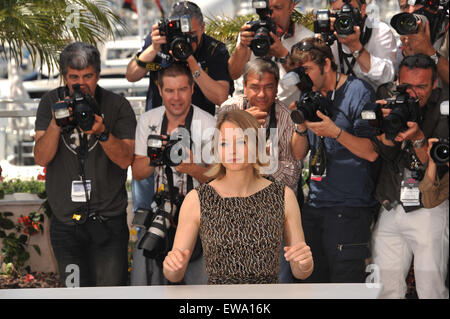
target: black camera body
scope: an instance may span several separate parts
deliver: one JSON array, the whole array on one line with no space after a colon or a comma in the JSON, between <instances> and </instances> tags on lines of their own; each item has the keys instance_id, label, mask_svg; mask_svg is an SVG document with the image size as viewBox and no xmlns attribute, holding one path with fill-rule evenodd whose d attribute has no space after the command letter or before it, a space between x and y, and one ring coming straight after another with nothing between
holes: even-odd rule
<instances>
[{"instance_id":1,"label":"black camera body","mask_svg":"<svg viewBox=\"0 0 450 319\"><path fill-rule=\"evenodd\" d=\"M78 126L78 127L84 131L90 131L95 121L95 114L101 116L100 110L98 105L94 98L82 92L79 83L73 86L74 93L70 97L61 102L55 103L52 107L54 111L56 124L61 127L63 131L67 132ZM69 106L72 110L72 120L70 115Z\"/></svg>"},{"instance_id":2,"label":"black camera body","mask_svg":"<svg viewBox=\"0 0 450 319\"><path fill-rule=\"evenodd\" d=\"M296 104L297 109L291 112L291 118L295 124L301 124L306 120L312 122L319 122L323 120L317 116L316 112L319 111L325 115L329 115L328 111L330 104L329 100L323 96L320 92L314 91L306 92Z\"/></svg>"},{"instance_id":3,"label":"black camera body","mask_svg":"<svg viewBox=\"0 0 450 319\"><path fill-rule=\"evenodd\" d=\"M147 141L147 154L150 159L150 166L154 166L154 167L167 165L172 166L176 166L180 165L184 158L183 155L183 144L177 144L182 142L183 140L182 136L177 136L175 139L171 138L164 137L160 135L149 135ZM165 146L162 142L166 142ZM187 144L186 147L190 147Z\"/></svg>"},{"instance_id":4,"label":"black camera body","mask_svg":"<svg viewBox=\"0 0 450 319\"><path fill-rule=\"evenodd\" d=\"M342 10L337 11L334 15L336 19L334 23L334 28L339 35L349 35L354 33L354 26L358 26L362 27L364 22L361 14L358 8L355 8L350 5L350 0L344 0L344 4L341 9Z\"/></svg>"},{"instance_id":5,"label":"black camera body","mask_svg":"<svg viewBox=\"0 0 450 319\"><path fill-rule=\"evenodd\" d=\"M439 138L439 141L435 142L432 146L430 150L430 155L433 161L438 165L444 165L449 162L449 139L445 138Z\"/></svg>"},{"instance_id":6,"label":"black camera body","mask_svg":"<svg viewBox=\"0 0 450 319\"><path fill-rule=\"evenodd\" d=\"M137 245L138 249L143 249L144 256L148 258L156 258L163 259L167 252L166 250L171 248L175 232L175 226L178 221L178 216L184 196L179 194L178 188L174 187L172 200L168 191L159 191L154 196L151 210L140 208L136 210L132 224L147 229L147 231ZM165 238L169 241L168 245L164 244Z\"/></svg>"},{"instance_id":7,"label":"black camera body","mask_svg":"<svg viewBox=\"0 0 450 319\"><path fill-rule=\"evenodd\" d=\"M247 22L251 27L250 31L255 32L254 37L250 44L250 48L255 56L261 57L262 56L266 56L268 52L270 47L274 42L274 41L270 35L270 32L276 34L277 27L275 23L270 19L271 10L269 9L269 5L268 0L253 0L252 4L256 11L260 20Z\"/></svg>"},{"instance_id":8,"label":"black camera body","mask_svg":"<svg viewBox=\"0 0 450 319\"><path fill-rule=\"evenodd\" d=\"M193 49L192 47L193 37L188 33L191 32L191 27L190 16L187 15L179 17L173 17L159 21L158 26L159 31L161 36L166 36L167 43L162 45L162 52L169 56L169 51L172 51L173 56L178 60L185 61L189 56L193 54Z\"/></svg>"},{"instance_id":9,"label":"black camera body","mask_svg":"<svg viewBox=\"0 0 450 319\"><path fill-rule=\"evenodd\" d=\"M385 133L387 139L394 140L399 133L408 129L407 122L412 122L421 123L423 119L418 101L418 100L412 97L406 92L407 86L397 86L396 91L396 96L386 99L387 105L377 104L376 103L374 111L363 111L361 115L363 119L368 120L371 125L377 128L380 134ZM381 110L383 108L391 109L391 112L384 119Z\"/></svg>"},{"instance_id":10,"label":"black camera body","mask_svg":"<svg viewBox=\"0 0 450 319\"><path fill-rule=\"evenodd\" d=\"M300 66L295 69L291 71L297 75L298 81L296 84L300 91L304 93L296 104L297 109L291 112L291 118L295 124L300 124L307 120L313 122L318 122L322 120L315 114L319 109L323 114L328 115L328 109L331 103L319 92L312 92L313 83L309 76L305 72L304 68Z\"/></svg>"}]
</instances>

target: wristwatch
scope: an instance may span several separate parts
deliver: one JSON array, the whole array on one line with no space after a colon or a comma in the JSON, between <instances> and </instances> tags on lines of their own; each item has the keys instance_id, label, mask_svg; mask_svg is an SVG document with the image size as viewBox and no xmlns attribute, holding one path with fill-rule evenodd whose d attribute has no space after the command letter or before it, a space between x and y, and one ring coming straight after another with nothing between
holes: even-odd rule
<instances>
[{"instance_id":1,"label":"wristwatch","mask_svg":"<svg viewBox=\"0 0 450 319\"><path fill-rule=\"evenodd\" d=\"M439 52L437 51L432 55L430 57L434 62L437 66L440 56L441 56Z\"/></svg>"},{"instance_id":2,"label":"wristwatch","mask_svg":"<svg viewBox=\"0 0 450 319\"><path fill-rule=\"evenodd\" d=\"M201 70L202 70L200 67L199 69L193 72L192 75L194 79L197 79L201 74Z\"/></svg>"},{"instance_id":3,"label":"wristwatch","mask_svg":"<svg viewBox=\"0 0 450 319\"><path fill-rule=\"evenodd\" d=\"M412 141L413 148L422 148L425 144L426 140L425 136L424 138L417 140Z\"/></svg>"},{"instance_id":4,"label":"wristwatch","mask_svg":"<svg viewBox=\"0 0 450 319\"><path fill-rule=\"evenodd\" d=\"M288 54L284 57L279 58L275 58L276 62L280 62L278 63L285 64L287 62L288 58L290 55L289 51Z\"/></svg>"},{"instance_id":5,"label":"wristwatch","mask_svg":"<svg viewBox=\"0 0 450 319\"><path fill-rule=\"evenodd\" d=\"M110 132L109 134L108 128L107 130L105 126L105 131L103 132L98 135L96 135L97 139L102 142L106 142L109 138Z\"/></svg>"},{"instance_id":6,"label":"wristwatch","mask_svg":"<svg viewBox=\"0 0 450 319\"><path fill-rule=\"evenodd\" d=\"M360 50L354 51L352 52L352 56L356 59L360 56L364 49L364 48L363 46Z\"/></svg>"},{"instance_id":7,"label":"wristwatch","mask_svg":"<svg viewBox=\"0 0 450 319\"><path fill-rule=\"evenodd\" d=\"M307 129L303 130L305 131L300 131L297 127L296 125L294 129L295 131L295 132L301 136L307 136Z\"/></svg>"}]
</instances>

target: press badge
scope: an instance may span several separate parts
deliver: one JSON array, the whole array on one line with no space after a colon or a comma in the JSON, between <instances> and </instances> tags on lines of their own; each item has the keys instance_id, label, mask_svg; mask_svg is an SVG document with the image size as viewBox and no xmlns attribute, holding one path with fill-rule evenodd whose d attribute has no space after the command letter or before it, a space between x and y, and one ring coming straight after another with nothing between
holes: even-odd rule
<instances>
[{"instance_id":1,"label":"press badge","mask_svg":"<svg viewBox=\"0 0 450 319\"><path fill-rule=\"evenodd\" d=\"M420 205L420 196L419 183L416 179L412 178L409 178L402 181L400 199L404 207L405 206L416 206Z\"/></svg>"},{"instance_id":2,"label":"press badge","mask_svg":"<svg viewBox=\"0 0 450 319\"><path fill-rule=\"evenodd\" d=\"M86 194L84 185L83 181L73 181L72 183L72 187L71 198L73 202L86 202ZM88 198L90 198L91 187L91 183L90 179L85 181L86 186L86 190L88 195Z\"/></svg>"}]
</instances>

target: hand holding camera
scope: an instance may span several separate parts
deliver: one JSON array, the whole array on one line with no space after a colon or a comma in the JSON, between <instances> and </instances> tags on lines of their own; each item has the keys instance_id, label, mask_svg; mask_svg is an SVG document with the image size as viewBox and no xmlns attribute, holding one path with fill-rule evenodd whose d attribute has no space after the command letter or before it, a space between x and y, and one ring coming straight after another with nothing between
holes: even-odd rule
<instances>
[{"instance_id":1,"label":"hand holding camera","mask_svg":"<svg viewBox=\"0 0 450 319\"><path fill-rule=\"evenodd\" d=\"M431 41L430 30L429 23L425 21L421 20L417 22L417 32L412 34L402 35L400 38L402 42L404 49L404 53L406 56L421 53L428 55L433 55L436 51L433 47Z\"/></svg>"},{"instance_id":2,"label":"hand holding camera","mask_svg":"<svg viewBox=\"0 0 450 319\"><path fill-rule=\"evenodd\" d=\"M429 164L433 163L437 165L449 165L449 140L446 138L432 138L428 139L428 155L430 160Z\"/></svg>"},{"instance_id":3,"label":"hand holding camera","mask_svg":"<svg viewBox=\"0 0 450 319\"><path fill-rule=\"evenodd\" d=\"M78 127L83 131L87 133L93 129L94 124L99 122L102 119L99 107L94 98L89 95L82 92L79 84L73 85L74 93L63 101L55 103L52 107L56 124L62 128L63 132L68 132L72 130L76 127Z\"/></svg>"},{"instance_id":4,"label":"hand holding camera","mask_svg":"<svg viewBox=\"0 0 450 319\"><path fill-rule=\"evenodd\" d=\"M244 44L250 47L255 56L259 57L266 56L269 52L271 46L274 42L273 36L277 35L277 27L275 23L270 17L271 13L268 0L253 0L252 5L259 17L259 20L253 21L249 21L246 25L251 27L247 27L245 30L253 32L253 37L249 44L248 43L249 37ZM251 35L247 32L246 36L248 37Z\"/></svg>"},{"instance_id":5,"label":"hand holding camera","mask_svg":"<svg viewBox=\"0 0 450 319\"><path fill-rule=\"evenodd\" d=\"M418 123L421 123L422 117L418 100L412 97L406 92L408 86L400 85L396 89L396 96L387 99L376 104L374 110L367 110L362 112L361 115L362 119L369 120L369 123L378 130L379 135L384 133L387 140L400 142L406 139L417 139L418 134L420 135Z\"/></svg>"},{"instance_id":6,"label":"hand holding camera","mask_svg":"<svg viewBox=\"0 0 450 319\"><path fill-rule=\"evenodd\" d=\"M192 43L197 42L198 40L196 35L191 35L191 20L189 15L178 17L173 17L163 20L158 23L159 39L163 41L162 37L165 37L166 42L160 42L161 51L167 55L172 55L176 59L182 61L186 61L189 56L193 54L193 50Z\"/></svg>"}]
</instances>

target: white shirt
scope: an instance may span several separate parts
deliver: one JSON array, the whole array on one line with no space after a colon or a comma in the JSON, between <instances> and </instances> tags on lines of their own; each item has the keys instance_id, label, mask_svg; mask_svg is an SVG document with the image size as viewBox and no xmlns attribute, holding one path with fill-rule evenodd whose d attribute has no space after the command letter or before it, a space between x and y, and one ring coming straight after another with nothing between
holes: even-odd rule
<instances>
[{"instance_id":1,"label":"white shirt","mask_svg":"<svg viewBox=\"0 0 450 319\"><path fill-rule=\"evenodd\" d=\"M292 36L288 37L282 36L281 42L286 49L290 51L292 46L304 39L309 37L313 37L314 33L310 30L300 24L294 24L294 32ZM300 92L296 86L289 88L284 88L279 83L278 88L278 93L277 95L278 99L288 106L290 103L298 100L300 96ZM235 95L241 94L242 90L242 75L235 83L236 90L235 91ZM277 62L280 72L280 80L287 73L281 63ZM252 52L250 60L256 59L256 57ZM240 35L239 35L237 43L241 42L240 41Z\"/></svg>"},{"instance_id":2,"label":"white shirt","mask_svg":"<svg viewBox=\"0 0 450 319\"><path fill-rule=\"evenodd\" d=\"M191 132L192 147L191 147L194 157L194 162L199 165L204 164L205 157L201 157L203 153L211 150L214 131L216 124L215 118L210 114L196 106L192 104L193 110L193 114L190 132ZM165 110L164 105L153 109L146 112L139 117L136 128L135 147L135 155L148 156L147 151L147 140L149 135L161 135L161 129L163 117ZM187 192L187 175L179 173L172 167L174 186L179 188L185 196ZM167 186L167 178L163 167L156 167L154 172L155 182L155 193L160 185L163 184ZM200 185L197 180L193 179L193 187ZM197 162L198 158L201 162Z\"/></svg>"},{"instance_id":3,"label":"white shirt","mask_svg":"<svg viewBox=\"0 0 450 319\"><path fill-rule=\"evenodd\" d=\"M364 47L366 51L370 54L371 68L367 73L362 71L357 61L353 68L354 74L359 78L366 81L376 90L380 85L394 80L395 72L394 67L397 55L397 46L394 35L390 28L386 23L379 21L373 25L371 37ZM339 59L337 41L335 41L331 47L335 61L338 66L338 70L340 70L340 63ZM342 50L346 53L351 54L351 52L346 45L342 45ZM347 71L348 68L344 61L344 70ZM352 61L350 57L348 61Z\"/></svg>"}]
</instances>

